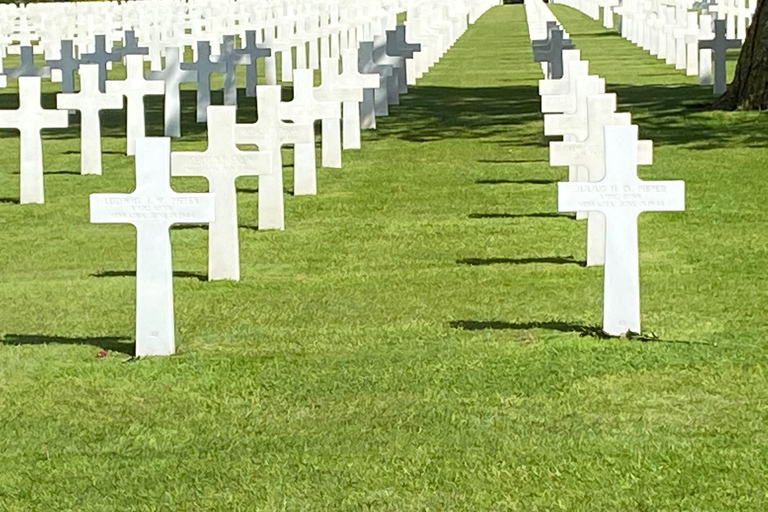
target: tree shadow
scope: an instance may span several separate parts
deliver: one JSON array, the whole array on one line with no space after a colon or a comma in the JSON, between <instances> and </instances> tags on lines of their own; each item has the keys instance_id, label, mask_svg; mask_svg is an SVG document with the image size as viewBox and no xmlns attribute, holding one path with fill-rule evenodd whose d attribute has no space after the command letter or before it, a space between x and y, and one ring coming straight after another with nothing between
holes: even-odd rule
<instances>
[{"instance_id":1,"label":"tree shadow","mask_svg":"<svg viewBox=\"0 0 768 512\"><path fill-rule=\"evenodd\" d=\"M101 271L90 274L91 277L101 278L118 277L136 277L136 270L122 270L120 271ZM199 281L208 281L208 274L186 271L173 271L173 278L183 278L196 279Z\"/></svg>"},{"instance_id":2,"label":"tree shadow","mask_svg":"<svg viewBox=\"0 0 768 512\"><path fill-rule=\"evenodd\" d=\"M473 213L468 215L468 218L473 219L498 218L559 218L576 219L576 214L572 213L546 212L539 212L537 213L520 214L498 213Z\"/></svg>"},{"instance_id":3,"label":"tree shadow","mask_svg":"<svg viewBox=\"0 0 768 512\"><path fill-rule=\"evenodd\" d=\"M442 140L449 138L483 138L513 135L514 144L539 146L543 143L539 132L532 130L517 130L517 126L541 119L538 87L534 85L486 87L420 86L409 86L409 93L401 98L401 105L392 107L393 117L382 121L377 127L376 136L380 138L397 138L412 142L424 142Z\"/></svg>"},{"instance_id":4,"label":"tree shadow","mask_svg":"<svg viewBox=\"0 0 768 512\"><path fill-rule=\"evenodd\" d=\"M564 257L535 257L514 259L510 258L465 258L456 260L457 264L473 266L483 266L499 264L519 265L532 264L555 264L559 265L570 264L586 267L586 261L581 260L577 260L572 256Z\"/></svg>"},{"instance_id":5,"label":"tree shadow","mask_svg":"<svg viewBox=\"0 0 768 512\"><path fill-rule=\"evenodd\" d=\"M20 204L20 200L19 198L5 197L0 197L0 203L15 204Z\"/></svg>"},{"instance_id":6,"label":"tree shadow","mask_svg":"<svg viewBox=\"0 0 768 512\"><path fill-rule=\"evenodd\" d=\"M656 146L679 145L694 149L706 149L746 147L765 147L768 143L768 116L747 112L714 112L710 110L713 99L710 88L697 85L657 85L610 85L606 88L618 95L618 110L633 112L633 121L640 126L641 135L648 134Z\"/></svg>"},{"instance_id":7,"label":"tree shadow","mask_svg":"<svg viewBox=\"0 0 768 512\"><path fill-rule=\"evenodd\" d=\"M41 335L15 334L7 334L0 340L0 344L15 346L56 344L71 345L89 345L109 351L117 352L132 356L134 353L134 343L124 341L131 339L124 337L72 337Z\"/></svg>"}]
</instances>

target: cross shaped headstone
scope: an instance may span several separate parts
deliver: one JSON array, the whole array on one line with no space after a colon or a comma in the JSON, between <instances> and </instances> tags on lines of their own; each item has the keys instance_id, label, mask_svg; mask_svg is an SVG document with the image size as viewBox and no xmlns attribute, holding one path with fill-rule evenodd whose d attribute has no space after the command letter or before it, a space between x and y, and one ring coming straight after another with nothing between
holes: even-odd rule
<instances>
[{"instance_id":1,"label":"cross shaped headstone","mask_svg":"<svg viewBox=\"0 0 768 512\"><path fill-rule=\"evenodd\" d=\"M5 68L5 75L10 78L29 77L43 77L50 78L51 75L49 66L36 67L34 61L34 56L33 47L29 46L22 46L20 50L20 65L16 67L11 67Z\"/></svg>"},{"instance_id":2,"label":"cross shaped headstone","mask_svg":"<svg viewBox=\"0 0 768 512\"><path fill-rule=\"evenodd\" d=\"M15 110L0 110L0 128L18 129L20 133L20 204L44 203L43 164L43 156L41 134L41 130L45 128L68 128L68 112L43 109L41 105L41 78L21 76L19 80L19 108Z\"/></svg>"},{"instance_id":3,"label":"cross shaped headstone","mask_svg":"<svg viewBox=\"0 0 768 512\"><path fill-rule=\"evenodd\" d=\"M321 71L321 85L314 89L314 96L316 100L324 102L334 102L341 105L346 102L357 105L362 99L363 94L361 89L354 88L346 89L338 86L339 68L339 58L322 57L320 65ZM321 134L322 162L323 167L341 168L342 160L341 119L324 119L320 122L322 127Z\"/></svg>"},{"instance_id":4,"label":"cross shaped headstone","mask_svg":"<svg viewBox=\"0 0 768 512\"><path fill-rule=\"evenodd\" d=\"M181 107L180 92L179 88L181 83L190 82L196 82L197 78L197 72L193 70L186 70L182 69L180 61L180 51L178 47L167 47L165 51L165 66L163 70L159 71L150 71L146 74L149 80L161 80L165 82L164 114L165 136L172 137L181 137L181 124L180 117Z\"/></svg>"},{"instance_id":5,"label":"cross shaped headstone","mask_svg":"<svg viewBox=\"0 0 768 512\"><path fill-rule=\"evenodd\" d=\"M562 51L565 49L571 49L575 48L570 39L564 39L563 30L555 25L551 26L550 24L555 22L548 22L549 34L549 38L546 40L533 41L532 48L535 62L548 62L548 78L557 79L562 77L563 71Z\"/></svg>"},{"instance_id":6,"label":"cross shaped headstone","mask_svg":"<svg viewBox=\"0 0 768 512\"><path fill-rule=\"evenodd\" d=\"M713 40L707 40L699 41L699 49L711 49L714 62L714 80L713 93L717 95L724 93L727 87L726 60L726 53L727 49L736 48L741 48L741 41L734 39L726 39L726 28L724 20L715 20L715 34Z\"/></svg>"},{"instance_id":7,"label":"cross shaped headstone","mask_svg":"<svg viewBox=\"0 0 768 512\"><path fill-rule=\"evenodd\" d=\"M256 30L248 30L245 32L244 45L238 52L245 55L249 55L251 59L250 63L246 67L246 96L251 97L255 97L257 84L258 70L258 63L257 59L261 57L270 57L272 53L271 49L258 44L256 41Z\"/></svg>"},{"instance_id":8,"label":"cross shaped headstone","mask_svg":"<svg viewBox=\"0 0 768 512\"><path fill-rule=\"evenodd\" d=\"M136 141L136 186L134 192L127 194L91 194L90 199L90 222L95 223L129 223L136 227L137 246L136 253L136 356L169 355L175 353L175 336L173 302L173 278L171 246L169 228L173 224L208 223L214 221L214 195L209 193L177 193L170 188L170 138L141 138Z\"/></svg>"},{"instance_id":9,"label":"cross shaped headstone","mask_svg":"<svg viewBox=\"0 0 768 512\"><path fill-rule=\"evenodd\" d=\"M135 143L136 139L144 137L145 131L145 118L144 97L148 95L163 95L165 90L165 82L144 79L144 63L142 55L128 54L126 58L126 79L122 81L106 81L106 92L122 94L127 100L127 128L126 132L127 140L127 155L135 155Z\"/></svg>"},{"instance_id":10,"label":"cross shaped headstone","mask_svg":"<svg viewBox=\"0 0 768 512\"><path fill-rule=\"evenodd\" d=\"M642 181L637 177L638 137L637 126L604 126L605 176L599 183L558 183L558 210L562 212L583 211L594 211L602 213L606 218L606 250L604 276L603 330L610 335L621 335L630 332L641 333L640 312L639 258L638 250L637 221L639 214L645 211L684 211L684 181Z\"/></svg>"},{"instance_id":11,"label":"cross shaped headstone","mask_svg":"<svg viewBox=\"0 0 768 512\"><path fill-rule=\"evenodd\" d=\"M218 58L218 62L224 65L225 80L224 85L224 105L237 105L237 95L236 72L238 65L247 65L251 63L251 56L243 53L238 53L235 48L235 37L231 35L226 35L223 39L220 56Z\"/></svg>"},{"instance_id":12,"label":"cross shaped headstone","mask_svg":"<svg viewBox=\"0 0 768 512\"><path fill-rule=\"evenodd\" d=\"M260 177L258 191L258 230L284 229L284 208L281 147L288 145L293 145L297 143L314 143L314 131L313 126L282 122L279 115L279 104L281 100L281 86L258 86L257 91L257 123L236 125L235 132L235 140L237 144L255 144L259 150L272 153L272 173Z\"/></svg>"},{"instance_id":13,"label":"cross shaped headstone","mask_svg":"<svg viewBox=\"0 0 768 512\"><path fill-rule=\"evenodd\" d=\"M108 63L120 60L120 55L106 50L106 36L102 35L96 35L94 53L81 54L81 63L96 64L99 66L99 92L105 92L105 85L107 78Z\"/></svg>"},{"instance_id":14,"label":"cross shaped headstone","mask_svg":"<svg viewBox=\"0 0 768 512\"><path fill-rule=\"evenodd\" d=\"M208 149L203 152L174 152L171 156L173 176L203 176L209 181L209 191L213 193L216 199L215 218L209 227L209 261L208 280L240 280L238 228L238 216L235 181L240 176L263 176L272 172L272 154L264 151L240 151L235 144L236 106L208 106Z\"/></svg>"},{"instance_id":15,"label":"cross shaped headstone","mask_svg":"<svg viewBox=\"0 0 768 512\"><path fill-rule=\"evenodd\" d=\"M61 40L61 55L59 59L46 61L46 64L51 70L56 69L61 71L62 77L62 93L73 93L75 89L74 73L79 69L80 61L74 58L73 45L72 40Z\"/></svg>"},{"instance_id":16,"label":"cross shaped headstone","mask_svg":"<svg viewBox=\"0 0 768 512\"><path fill-rule=\"evenodd\" d=\"M354 49L341 50L342 72L335 81L336 86L343 88L366 90L367 89L376 89L380 84L380 76L375 74L363 74L358 71L358 51ZM360 149L361 145L360 126L360 106L355 102L344 102L342 106L343 126L343 148L348 149Z\"/></svg>"},{"instance_id":17,"label":"cross shaped headstone","mask_svg":"<svg viewBox=\"0 0 768 512\"><path fill-rule=\"evenodd\" d=\"M406 41L406 25L397 25L395 29L386 31L386 53L391 56L402 57L408 60L413 59L415 54L421 51L421 44L416 43L412 44ZM400 94L406 94L408 91L409 78L406 64L399 69Z\"/></svg>"},{"instance_id":18,"label":"cross shaped headstone","mask_svg":"<svg viewBox=\"0 0 768 512\"><path fill-rule=\"evenodd\" d=\"M80 124L81 128L81 173L101 175L102 171L100 118L99 111L106 109L123 109L123 98L121 94L106 94L99 91L98 84L99 67L95 64L85 64L80 67L80 93L62 93L57 95L57 109L79 110L81 114Z\"/></svg>"},{"instance_id":19,"label":"cross shaped headstone","mask_svg":"<svg viewBox=\"0 0 768 512\"><path fill-rule=\"evenodd\" d=\"M180 66L184 70L193 70L197 72L197 106L196 114L197 122L206 122L207 118L207 108L211 102L210 92L211 86L211 74L216 73L225 73L226 67L224 63L215 61L211 57L211 47L209 41L197 41L197 60L193 63L185 63Z\"/></svg>"},{"instance_id":20,"label":"cross shaped headstone","mask_svg":"<svg viewBox=\"0 0 768 512\"><path fill-rule=\"evenodd\" d=\"M364 41L360 43L358 52L358 71L364 74L378 74L379 82L376 88L364 90L364 96L363 103L361 107L361 128L366 129L375 129L376 125L375 120L377 116L389 116L388 105L388 77L392 76L393 72L393 67L389 65L381 65L374 61L373 51L374 45L373 41Z\"/></svg>"},{"instance_id":21,"label":"cross shaped headstone","mask_svg":"<svg viewBox=\"0 0 768 512\"><path fill-rule=\"evenodd\" d=\"M113 53L123 58L129 55L143 55L141 56L149 55L149 48L145 47L140 47L134 30L126 30L124 33L124 42L123 46L114 49Z\"/></svg>"},{"instance_id":22,"label":"cross shaped headstone","mask_svg":"<svg viewBox=\"0 0 768 512\"><path fill-rule=\"evenodd\" d=\"M602 179L605 173L605 160L603 127L610 125L630 125L632 116L627 113L616 113L616 94L600 94L585 97L583 115L549 115L544 117L549 134L563 134L568 133L576 135L569 141L550 143L550 162L552 166L561 165L577 166L582 169L586 169L586 176L578 176L579 181L597 182ZM604 264L605 254L605 236L604 217L596 212L590 212L588 216L587 231L587 266L595 266ZM649 165L653 162L653 149L651 141L638 141L638 164ZM580 137L583 124L587 127L584 139Z\"/></svg>"},{"instance_id":23,"label":"cross shaped headstone","mask_svg":"<svg viewBox=\"0 0 768 512\"><path fill-rule=\"evenodd\" d=\"M338 120L341 116L341 108L339 102L321 102L316 99L314 93L314 72L310 69L296 69L293 74L293 100L289 102L280 102L279 107L279 115L281 119L291 121L296 124L313 126L316 120ZM294 148L294 195L316 195L316 171L315 144L314 140L310 143L295 143Z\"/></svg>"}]
</instances>

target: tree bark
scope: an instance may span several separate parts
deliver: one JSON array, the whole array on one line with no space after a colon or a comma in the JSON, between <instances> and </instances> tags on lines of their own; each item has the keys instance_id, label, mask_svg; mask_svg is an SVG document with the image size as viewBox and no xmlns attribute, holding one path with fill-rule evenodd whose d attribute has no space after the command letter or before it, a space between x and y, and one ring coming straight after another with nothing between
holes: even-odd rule
<instances>
[{"instance_id":1,"label":"tree bark","mask_svg":"<svg viewBox=\"0 0 768 512\"><path fill-rule=\"evenodd\" d=\"M739 56L734 78L724 94L714 102L713 108L723 110L760 110L768 108L768 7L766 7L768 0L759 0Z\"/></svg>"}]
</instances>

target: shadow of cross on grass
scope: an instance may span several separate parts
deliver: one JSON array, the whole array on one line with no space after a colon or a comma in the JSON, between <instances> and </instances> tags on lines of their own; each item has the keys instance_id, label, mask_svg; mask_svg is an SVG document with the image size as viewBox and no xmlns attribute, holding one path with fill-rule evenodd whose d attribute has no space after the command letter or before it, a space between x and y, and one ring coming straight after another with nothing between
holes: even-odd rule
<instances>
[{"instance_id":1,"label":"shadow of cross on grass","mask_svg":"<svg viewBox=\"0 0 768 512\"><path fill-rule=\"evenodd\" d=\"M455 263L473 266L481 266L497 264L505 264L518 265L542 263L547 264L574 264L579 266L586 267L586 261L581 260L577 260L572 256L556 256L552 257L539 257L519 258L515 259L511 258L465 258L457 260Z\"/></svg>"},{"instance_id":2,"label":"shadow of cross on grass","mask_svg":"<svg viewBox=\"0 0 768 512\"><path fill-rule=\"evenodd\" d=\"M12 346L39 345L57 344L66 345L86 345L93 346L108 351L117 352L132 356L134 355L134 345L133 341L127 341L131 338L114 336L102 337L71 337L35 334L7 334L0 340L0 344Z\"/></svg>"},{"instance_id":3,"label":"shadow of cross on grass","mask_svg":"<svg viewBox=\"0 0 768 512\"><path fill-rule=\"evenodd\" d=\"M136 270L120 270L118 271L101 271L91 274L91 277L103 278L114 277L136 277ZM173 271L173 277L178 278L189 278L207 282L208 278L207 274L195 272L183 271Z\"/></svg>"},{"instance_id":4,"label":"shadow of cross on grass","mask_svg":"<svg viewBox=\"0 0 768 512\"><path fill-rule=\"evenodd\" d=\"M568 322L556 320L524 322L520 323L515 323L499 321L462 320L450 321L450 327L469 331L490 330L523 330L540 329L551 330L568 333L573 332L582 334L584 336L595 336L602 337L604 334L601 327L597 326L592 326Z\"/></svg>"}]
</instances>

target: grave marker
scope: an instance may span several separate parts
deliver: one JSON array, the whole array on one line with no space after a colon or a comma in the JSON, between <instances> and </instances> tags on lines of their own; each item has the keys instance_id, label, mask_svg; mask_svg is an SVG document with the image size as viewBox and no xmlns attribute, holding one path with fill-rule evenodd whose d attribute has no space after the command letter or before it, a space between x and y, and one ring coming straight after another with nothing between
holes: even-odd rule
<instances>
[{"instance_id":1,"label":"grave marker","mask_svg":"<svg viewBox=\"0 0 768 512\"><path fill-rule=\"evenodd\" d=\"M604 280L603 330L610 335L620 335L630 332L641 333L640 310L639 259L637 222L639 214L645 211L683 211L685 202L684 181L642 181L637 176L638 126L625 126L605 126L604 131L605 163L605 176L599 183L558 183L558 211L563 212L582 211L586 210L600 212L606 217L606 250Z\"/></svg>"},{"instance_id":2,"label":"grave marker","mask_svg":"<svg viewBox=\"0 0 768 512\"><path fill-rule=\"evenodd\" d=\"M261 57L271 57L272 53L271 49L258 44L256 41L256 30L247 30L245 33L244 44L242 48L236 51L242 54L250 56L251 61L246 67L246 96L251 97L255 97L257 84L258 70L258 63L257 59Z\"/></svg>"},{"instance_id":3,"label":"grave marker","mask_svg":"<svg viewBox=\"0 0 768 512\"><path fill-rule=\"evenodd\" d=\"M62 93L73 93L75 89L74 73L80 68L80 61L74 58L73 43L71 40L61 40L61 55L59 59L46 61L46 65L52 70L60 70L62 77Z\"/></svg>"},{"instance_id":4,"label":"grave marker","mask_svg":"<svg viewBox=\"0 0 768 512\"><path fill-rule=\"evenodd\" d=\"M5 68L5 75L10 78L29 77L40 77L51 78L50 67L46 66L39 67L35 66L33 47L29 46L22 46L20 52L20 66Z\"/></svg>"},{"instance_id":5,"label":"grave marker","mask_svg":"<svg viewBox=\"0 0 768 512\"><path fill-rule=\"evenodd\" d=\"M151 80L159 80L164 81L165 85L164 110L164 135L170 137L181 137L181 124L180 115L181 111L180 88L180 83L197 82L197 72L193 70L186 70L182 69L180 61L180 51L178 47L167 47L165 51L165 66L163 70L159 71L149 71L146 76Z\"/></svg>"},{"instance_id":6,"label":"grave marker","mask_svg":"<svg viewBox=\"0 0 768 512\"><path fill-rule=\"evenodd\" d=\"M734 39L726 39L726 28L724 20L715 20L715 33L713 39L699 41L699 49L708 49L712 50L712 56L714 60L714 80L713 93L717 95L724 93L727 87L726 58L726 53L727 49L736 48L741 48L741 41Z\"/></svg>"},{"instance_id":7,"label":"grave marker","mask_svg":"<svg viewBox=\"0 0 768 512\"><path fill-rule=\"evenodd\" d=\"M299 125L310 125L314 128L315 120L338 120L342 116L339 102L320 102L315 99L314 90L314 72L310 69L296 69L293 73L293 101L279 103L279 114L281 119L288 120ZM294 145L294 195L315 195L317 191L316 184L316 172L315 143L314 138L310 144L301 142Z\"/></svg>"},{"instance_id":8,"label":"grave marker","mask_svg":"<svg viewBox=\"0 0 768 512\"><path fill-rule=\"evenodd\" d=\"M38 203L42 204L44 200L43 157L41 130L45 128L68 128L68 112L43 109L41 105L41 77L34 77L22 76L19 80L19 108L15 110L0 110L0 128L18 129L20 133L20 204Z\"/></svg>"},{"instance_id":9,"label":"grave marker","mask_svg":"<svg viewBox=\"0 0 768 512\"><path fill-rule=\"evenodd\" d=\"M576 181L598 182L605 174L605 156L603 127L609 125L630 125L632 116L627 113L615 113L616 105L616 94L601 94L584 97L584 116L551 115L545 116L546 133L551 135L569 133L575 135L577 141L550 142L550 164L554 166L561 165L577 166L587 170L586 176L579 175ZM587 237L587 266L604 265L605 255L605 232L604 217L596 212L590 212L588 216ZM639 141L638 158L640 165L651 165L653 156L652 141ZM586 125L585 137L581 138L583 125Z\"/></svg>"},{"instance_id":10,"label":"grave marker","mask_svg":"<svg viewBox=\"0 0 768 512\"><path fill-rule=\"evenodd\" d=\"M237 95L236 72L238 65L247 65L251 64L251 58L249 54L240 53L235 50L235 37L231 35L226 35L223 39L220 55L218 58L218 62L224 65L225 82L224 85L224 105L237 105Z\"/></svg>"},{"instance_id":11,"label":"grave marker","mask_svg":"<svg viewBox=\"0 0 768 512\"><path fill-rule=\"evenodd\" d=\"M126 57L126 79L122 81L106 81L106 92L121 94L127 98L127 127L126 131L127 143L127 155L135 155L135 143L136 139L145 137L145 116L144 97L148 95L162 95L165 91L165 82L144 79L144 63L142 55L130 54Z\"/></svg>"},{"instance_id":12,"label":"grave marker","mask_svg":"<svg viewBox=\"0 0 768 512\"><path fill-rule=\"evenodd\" d=\"M175 330L174 325L172 256L169 229L173 224L208 223L214 221L214 195L209 193L177 193L170 188L170 138L139 138L136 142L136 188L131 194L90 194L90 222L95 223L129 223L136 227L137 246L136 253L136 356L169 355L175 353Z\"/></svg>"},{"instance_id":13,"label":"grave marker","mask_svg":"<svg viewBox=\"0 0 768 512\"><path fill-rule=\"evenodd\" d=\"M184 70L191 70L197 72L197 110L196 112L197 122L207 122L207 108L211 102L210 94L211 84L210 78L212 73L224 73L226 68L225 64L212 59L211 56L211 46L209 42L205 41L198 41L197 46L197 60L193 63L185 63L180 66Z\"/></svg>"},{"instance_id":14,"label":"grave marker","mask_svg":"<svg viewBox=\"0 0 768 512\"><path fill-rule=\"evenodd\" d=\"M279 118L279 104L281 100L281 86L258 86L257 91L257 123L236 125L235 132L235 140L237 144L254 144L262 151L272 152L272 173L259 178L258 197L258 230L284 230L284 205L281 150L283 146L299 143L314 143L314 131L313 126L285 123Z\"/></svg>"},{"instance_id":15,"label":"grave marker","mask_svg":"<svg viewBox=\"0 0 768 512\"><path fill-rule=\"evenodd\" d=\"M261 151L240 151L235 144L236 106L208 106L208 148L203 152L175 152L171 154L172 176L203 176L209 181L209 191L213 193L216 199L215 210L215 219L209 226L209 261L208 280L240 280L237 200L235 180L240 176L263 176L272 172L272 153Z\"/></svg>"},{"instance_id":16,"label":"grave marker","mask_svg":"<svg viewBox=\"0 0 768 512\"><path fill-rule=\"evenodd\" d=\"M94 52L90 53L81 54L81 63L88 64L97 64L99 67L99 92L106 92L105 85L107 78L107 65L112 62L120 61L120 54L106 51L106 37L103 35L97 35L95 38L95 47Z\"/></svg>"},{"instance_id":17,"label":"grave marker","mask_svg":"<svg viewBox=\"0 0 768 512\"><path fill-rule=\"evenodd\" d=\"M95 64L85 64L80 67L80 93L61 93L57 95L57 109L79 110L81 114L81 173L101 175L102 171L101 136L99 111L106 109L123 109L123 98L121 94L108 94L99 92L99 66Z\"/></svg>"}]
</instances>

